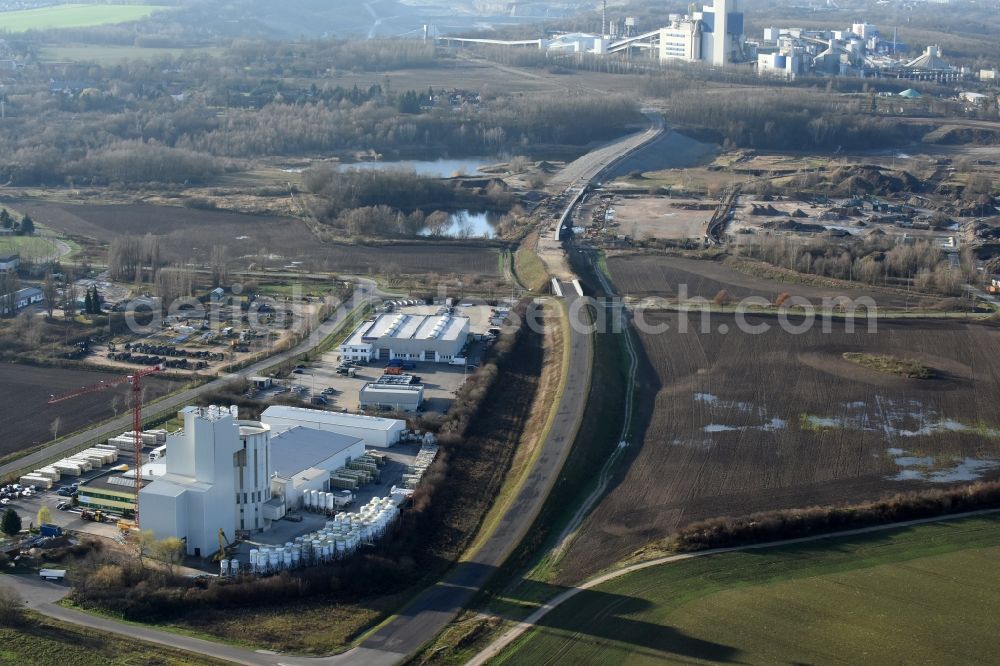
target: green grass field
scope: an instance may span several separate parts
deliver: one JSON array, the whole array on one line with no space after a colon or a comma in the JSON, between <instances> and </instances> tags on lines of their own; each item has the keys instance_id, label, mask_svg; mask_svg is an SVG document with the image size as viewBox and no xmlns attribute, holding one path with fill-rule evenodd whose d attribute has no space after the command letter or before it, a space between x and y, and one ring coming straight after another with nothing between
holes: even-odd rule
<instances>
[{"instance_id":1,"label":"green grass field","mask_svg":"<svg viewBox=\"0 0 1000 666\"><path fill-rule=\"evenodd\" d=\"M14 253L18 253L24 258L36 258L40 259L53 256L58 252L58 249L52 241L46 238L37 236L10 236L6 237L0 237L0 255Z\"/></svg>"},{"instance_id":2,"label":"green grass field","mask_svg":"<svg viewBox=\"0 0 1000 666\"><path fill-rule=\"evenodd\" d=\"M636 664L657 663L989 663L995 659L996 619L1000 613L1000 582L995 573L1000 550L1000 516L994 515L788 547L709 556L639 571L580 594L541 620L543 625L526 634L499 657L496 663L517 664L564 663Z\"/></svg>"},{"instance_id":3,"label":"green grass field","mask_svg":"<svg viewBox=\"0 0 1000 666\"><path fill-rule=\"evenodd\" d=\"M204 54L215 56L223 53L225 49L212 47L194 48L187 49L181 48L121 46L91 45L72 45L68 46L49 46L41 49L41 57L44 61L53 62L91 62L101 64L115 63L131 60L150 59L168 56L178 57L183 55Z\"/></svg>"},{"instance_id":4,"label":"green grass field","mask_svg":"<svg viewBox=\"0 0 1000 666\"><path fill-rule=\"evenodd\" d=\"M65 4L48 7L0 13L0 32L22 32L35 29L72 28L131 22L143 18L161 7L153 5L138 4L134 5Z\"/></svg>"}]
</instances>

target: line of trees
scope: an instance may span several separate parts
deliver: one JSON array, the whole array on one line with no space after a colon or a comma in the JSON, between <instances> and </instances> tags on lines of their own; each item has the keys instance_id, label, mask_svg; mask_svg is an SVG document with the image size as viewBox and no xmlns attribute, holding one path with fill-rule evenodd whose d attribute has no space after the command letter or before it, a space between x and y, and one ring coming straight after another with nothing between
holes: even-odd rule
<instances>
[{"instance_id":1,"label":"line of trees","mask_svg":"<svg viewBox=\"0 0 1000 666\"><path fill-rule=\"evenodd\" d=\"M123 281L153 281L158 271L164 264L161 255L159 238L151 234L147 234L143 237L120 235L113 238L109 246L108 255L108 267L113 279Z\"/></svg>"},{"instance_id":2,"label":"line of trees","mask_svg":"<svg viewBox=\"0 0 1000 666\"><path fill-rule=\"evenodd\" d=\"M834 242L827 240L805 241L784 236L764 236L757 240L736 246L735 252L756 259L760 259L777 266L802 273L883 286L911 284L919 290L952 296L961 294L962 285L975 277L975 264L968 251L963 252L956 266L943 251L930 242L922 240L912 244L896 244L890 241L871 237L860 241Z\"/></svg>"}]
</instances>

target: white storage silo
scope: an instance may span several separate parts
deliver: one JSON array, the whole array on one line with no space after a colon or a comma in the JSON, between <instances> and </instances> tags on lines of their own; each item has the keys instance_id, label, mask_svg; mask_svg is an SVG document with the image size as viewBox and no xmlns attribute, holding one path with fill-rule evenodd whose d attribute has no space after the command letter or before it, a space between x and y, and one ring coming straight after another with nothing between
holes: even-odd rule
<instances>
[{"instance_id":1,"label":"white storage silo","mask_svg":"<svg viewBox=\"0 0 1000 666\"><path fill-rule=\"evenodd\" d=\"M263 528L264 503L271 499L268 464L270 459L270 427L257 421L234 421L238 426L239 438L243 445L236 474L236 495L242 500L235 505L236 523L241 529L254 530Z\"/></svg>"}]
</instances>

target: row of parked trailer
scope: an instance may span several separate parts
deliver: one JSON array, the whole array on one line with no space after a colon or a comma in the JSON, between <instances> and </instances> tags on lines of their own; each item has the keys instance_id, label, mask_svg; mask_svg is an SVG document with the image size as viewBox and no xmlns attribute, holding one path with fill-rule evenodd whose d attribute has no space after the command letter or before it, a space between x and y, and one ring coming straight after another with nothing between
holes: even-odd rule
<instances>
[{"instance_id":1,"label":"row of parked trailer","mask_svg":"<svg viewBox=\"0 0 1000 666\"><path fill-rule=\"evenodd\" d=\"M85 450L41 468L20 477L19 482L23 485L33 485L39 488L51 489L53 485L61 480L62 476L79 476L84 473L117 462L118 450L107 445L100 444L94 447Z\"/></svg>"},{"instance_id":2,"label":"row of parked trailer","mask_svg":"<svg viewBox=\"0 0 1000 666\"><path fill-rule=\"evenodd\" d=\"M166 441L167 431L162 429L157 429L140 432L141 443L143 447L163 445ZM108 444L113 446L120 450L133 450L135 445L135 438L134 431L128 431L108 440Z\"/></svg>"},{"instance_id":3,"label":"row of parked trailer","mask_svg":"<svg viewBox=\"0 0 1000 666\"><path fill-rule=\"evenodd\" d=\"M326 563L351 556L363 544L370 544L384 535L398 517L400 496L372 498L358 513L340 512L321 529L298 537L282 546L254 548L250 550L248 563L244 565L238 559L220 560L220 572L222 576L234 576L243 573L258 575L274 574L283 570Z\"/></svg>"}]
</instances>

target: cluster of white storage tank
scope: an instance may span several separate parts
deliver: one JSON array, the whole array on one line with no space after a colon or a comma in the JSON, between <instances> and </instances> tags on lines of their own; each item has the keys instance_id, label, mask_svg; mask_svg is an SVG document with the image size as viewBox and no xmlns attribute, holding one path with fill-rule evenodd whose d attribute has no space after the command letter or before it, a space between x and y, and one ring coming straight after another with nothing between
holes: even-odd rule
<instances>
[{"instance_id":1,"label":"cluster of white storage tank","mask_svg":"<svg viewBox=\"0 0 1000 666\"><path fill-rule=\"evenodd\" d=\"M295 538L294 542L286 542L283 546L265 547L250 550L249 573L260 575L273 573L283 570L329 562L352 555L363 543L371 543L383 536L399 515L399 508L391 497L376 497L363 506L358 513L337 512L333 520L327 521L323 529ZM220 573L224 576L237 575L242 571L238 559L220 561Z\"/></svg>"},{"instance_id":2,"label":"cluster of white storage tank","mask_svg":"<svg viewBox=\"0 0 1000 666\"><path fill-rule=\"evenodd\" d=\"M343 498L334 493L312 490L303 491L303 508L308 511L331 514L341 507L346 505Z\"/></svg>"}]
</instances>

